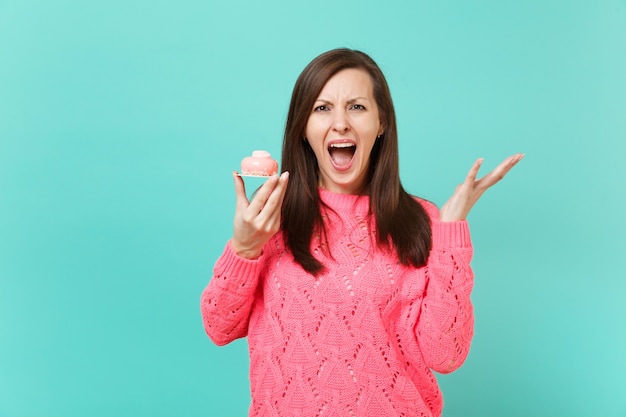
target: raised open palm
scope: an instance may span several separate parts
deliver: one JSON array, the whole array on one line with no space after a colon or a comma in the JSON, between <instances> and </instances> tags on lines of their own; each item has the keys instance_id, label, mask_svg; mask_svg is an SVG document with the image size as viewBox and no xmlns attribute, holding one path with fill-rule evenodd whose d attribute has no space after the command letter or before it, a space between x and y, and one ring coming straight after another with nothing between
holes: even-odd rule
<instances>
[{"instance_id":1,"label":"raised open palm","mask_svg":"<svg viewBox=\"0 0 626 417\"><path fill-rule=\"evenodd\" d=\"M499 165L495 169L479 179L475 179L484 159L479 158L474 164L466 177L464 182L459 185L451 197L442 207L440 211L440 217L441 221L457 221L465 219L474 205L487 189L495 184L503 178L524 156L521 152L507 158Z\"/></svg>"}]
</instances>

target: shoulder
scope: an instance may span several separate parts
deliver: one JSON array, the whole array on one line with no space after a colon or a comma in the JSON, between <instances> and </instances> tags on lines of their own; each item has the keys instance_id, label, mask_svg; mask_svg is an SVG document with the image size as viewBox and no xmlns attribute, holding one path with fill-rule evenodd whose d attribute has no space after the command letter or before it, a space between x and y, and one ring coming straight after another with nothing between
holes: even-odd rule
<instances>
[{"instance_id":1,"label":"shoulder","mask_svg":"<svg viewBox=\"0 0 626 417\"><path fill-rule=\"evenodd\" d=\"M413 196L413 198L425 211L431 219L439 219L439 208L433 203L425 199L418 197Z\"/></svg>"}]
</instances>

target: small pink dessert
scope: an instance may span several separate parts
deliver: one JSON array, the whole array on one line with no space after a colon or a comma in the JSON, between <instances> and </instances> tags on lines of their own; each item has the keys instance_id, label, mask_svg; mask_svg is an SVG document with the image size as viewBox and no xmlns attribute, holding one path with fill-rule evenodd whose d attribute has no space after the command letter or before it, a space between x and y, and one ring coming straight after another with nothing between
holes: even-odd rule
<instances>
[{"instance_id":1,"label":"small pink dessert","mask_svg":"<svg viewBox=\"0 0 626 417\"><path fill-rule=\"evenodd\" d=\"M241 174L248 176L270 176L276 174L278 171L278 164L276 160L272 159L269 152L261 150L254 150L252 155L244 158L241 163Z\"/></svg>"}]
</instances>

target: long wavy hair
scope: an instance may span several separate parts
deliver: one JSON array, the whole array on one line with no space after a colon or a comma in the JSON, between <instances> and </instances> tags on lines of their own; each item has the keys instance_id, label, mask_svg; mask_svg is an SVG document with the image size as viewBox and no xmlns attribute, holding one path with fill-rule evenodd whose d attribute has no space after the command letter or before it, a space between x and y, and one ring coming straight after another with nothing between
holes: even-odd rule
<instances>
[{"instance_id":1,"label":"long wavy hair","mask_svg":"<svg viewBox=\"0 0 626 417\"><path fill-rule=\"evenodd\" d=\"M293 90L285 128L282 151L281 170L290 172L290 176L282 208L281 226L285 243L298 263L308 272L316 276L325 271L325 266L311 253L311 241L315 232L319 231L322 236L326 236L321 209L323 204L319 195L319 171L316 157L308 142L304 140L306 126L316 100L327 81L343 69L361 69L368 73L372 80L374 97L377 104L384 132L376 141L371 152L368 173L362 193L369 196L370 213L374 215L376 227L376 241L378 245L388 248L393 246L402 264L418 267L425 265L432 247L431 224L425 209L402 187L399 176L399 157L396 118L390 91L383 73L371 57L360 51L341 48L321 54L308 64L297 80Z\"/></svg>"}]
</instances>

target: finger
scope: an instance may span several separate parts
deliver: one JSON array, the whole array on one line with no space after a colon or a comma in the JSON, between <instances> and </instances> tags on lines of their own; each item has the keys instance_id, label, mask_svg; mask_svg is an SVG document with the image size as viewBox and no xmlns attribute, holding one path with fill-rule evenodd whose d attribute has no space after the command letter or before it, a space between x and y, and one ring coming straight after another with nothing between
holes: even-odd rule
<instances>
[{"instance_id":1,"label":"finger","mask_svg":"<svg viewBox=\"0 0 626 417\"><path fill-rule=\"evenodd\" d=\"M526 155L519 153L507 158L501 163L492 171L486 175L477 182L477 185L481 187L488 188L494 185L505 177L508 172Z\"/></svg>"},{"instance_id":2,"label":"finger","mask_svg":"<svg viewBox=\"0 0 626 417\"><path fill-rule=\"evenodd\" d=\"M484 160L483 158L478 158L473 165L467 175L465 180L465 184L472 185L473 187L473 184L476 180L477 175L480 168Z\"/></svg>"},{"instance_id":3,"label":"finger","mask_svg":"<svg viewBox=\"0 0 626 417\"><path fill-rule=\"evenodd\" d=\"M289 173L285 172L279 178L278 182L276 186L272 191L260 213L259 214L259 219L265 219L269 220L277 216L280 217L281 208L284 197L286 190L288 178Z\"/></svg>"},{"instance_id":4,"label":"finger","mask_svg":"<svg viewBox=\"0 0 626 417\"><path fill-rule=\"evenodd\" d=\"M251 202L249 208L256 214L260 213L266 204L274 189L278 181L278 175L272 175L257 191L254 196Z\"/></svg>"},{"instance_id":5,"label":"finger","mask_svg":"<svg viewBox=\"0 0 626 417\"><path fill-rule=\"evenodd\" d=\"M284 200L284 197L286 193L287 187L289 180L289 172L285 171L281 175L279 179L278 190L277 188L278 193L277 204L278 207L281 207Z\"/></svg>"},{"instance_id":6,"label":"finger","mask_svg":"<svg viewBox=\"0 0 626 417\"><path fill-rule=\"evenodd\" d=\"M275 224L279 224L281 215L282 205L285 196L289 178L289 172L285 172L280 175L279 183L270 197L263 210L264 212L266 209L270 216L269 220Z\"/></svg>"},{"instance_id":7,"label":"finger","mask_svg":"<svg viewBox=\"0 0 626 417\"><path fill-rule=\"evenodd\" d=\"M232 175L234 179L236 199L236 205L246 207L250 204L246 194L245 185L243 179L239 176L237 172L233 171Z\"/></svg>"}]
</instances>

